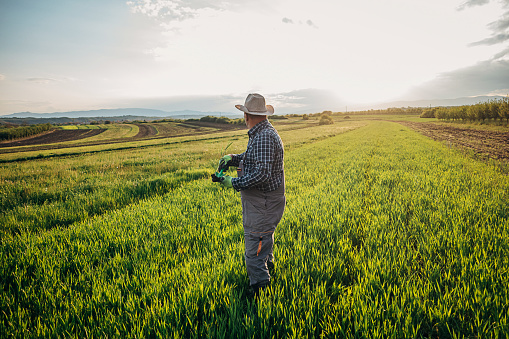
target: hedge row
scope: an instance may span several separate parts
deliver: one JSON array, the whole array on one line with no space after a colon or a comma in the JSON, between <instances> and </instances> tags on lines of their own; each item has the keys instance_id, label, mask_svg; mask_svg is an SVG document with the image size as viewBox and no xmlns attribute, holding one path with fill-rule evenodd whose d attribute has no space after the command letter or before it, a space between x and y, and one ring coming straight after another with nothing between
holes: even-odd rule
<instances>
[{"instance_id":1,"label":"hedge row","mask_svg":"<svg viewBox=\"0 0 509 339\"><path fill-rule=\"evenodd\" d=\"M501 99L496 99L485 102L481 102L473 105L469 105L449 107L437 107L428 109L423 112L420 117L423 118L437 118L441 120L467 120L471 121L500 120L505 120L509 124L509 96Z\"/></svg>"},{"instance_id":2,"label":"hedge row","mask_svg":"<svg viewBox=\"0 0 509 339\"><path fill-rule=\"evenodd\" d=\"M8 127L0 128L0 140L11 140L26 137L44 132L49 130L52 128L52 124L46 123L44 124L40 124L28 126L14 127Z\"/></svg>"}]
</instances>

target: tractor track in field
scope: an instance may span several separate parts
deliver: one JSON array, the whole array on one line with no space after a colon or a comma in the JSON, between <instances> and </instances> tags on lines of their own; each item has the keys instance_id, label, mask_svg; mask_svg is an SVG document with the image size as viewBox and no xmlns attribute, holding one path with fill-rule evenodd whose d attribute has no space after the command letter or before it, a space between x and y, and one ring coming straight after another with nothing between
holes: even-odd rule
<instances>
[{"instance_id":1,"label":"tractor track in field","mask_svg":"<svg viewBox=\"0 0 509 339\"><path fill-rule=\"evenodd\" d=\"M450 145L473 151L477 155L494 159L509 161L509 132L503 132L483 130L478 129L462 128L433 123L410 122L404 121L396 121L401 124L407 126L424 135L438 141L449 143Z\"/></svg>"}]
</instances>

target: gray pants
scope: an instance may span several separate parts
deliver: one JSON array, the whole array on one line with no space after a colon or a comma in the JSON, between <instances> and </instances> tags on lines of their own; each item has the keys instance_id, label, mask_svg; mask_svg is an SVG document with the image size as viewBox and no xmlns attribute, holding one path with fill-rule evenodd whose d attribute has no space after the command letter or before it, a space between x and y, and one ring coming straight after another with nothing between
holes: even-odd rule
<instances>
[{"instance_id":1,"label":"gray pants","mask_svg":"<svg viewBox=\"0 0 509 339\"><path fill-rule=\"evenodd\" d=\"M250 280L250 285L264 285L270 281L270 277L267 262L273 262L273 254L274 232L282 217L285 207L286 200L284 182L279 188L271 192L263 192L256 189L245 190L241 191L245 247L245 259L247 272Z\"/></svg>"}]
</instances>

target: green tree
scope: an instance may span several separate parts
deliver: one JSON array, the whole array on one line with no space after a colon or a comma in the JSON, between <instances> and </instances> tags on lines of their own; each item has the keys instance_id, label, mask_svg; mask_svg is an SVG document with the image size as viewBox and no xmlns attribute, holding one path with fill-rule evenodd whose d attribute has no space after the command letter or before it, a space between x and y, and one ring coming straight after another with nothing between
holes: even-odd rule
<instances>
[{"instance_id":1,"label":"green tree","mask_svg":"<svg viewBox=\"0 0 509 339\"><path fill-rule=\"evenodd\" d=\"M479 116L479 120L482 120L484 123L484 120L489 119L490 113L489 104L485 102L486 103L479 103L478 105L479 107L478 112Z\"/></svg>"},{"instance_id":2,"label":"green tree","mask_svg":"<svg viewBox=\"0 0 509 339\"><path fill-rule=\"evenodd\" d=\"M499 113L501 117L501 119L506 119L506 123L509 123L509 96L506 96L506 97L500 100L500 104Z\"/></svg>"},{"instance_id":3,"label":"green tree","mask_svg":"<svg viewBox=\"0 0 509 339\"><path fill-rule=\"evenodd\" d=\"M460 106L457 108L458 112L458 118L464 121L468 119L467 110L468 106Z\"/></svg>"},{"instance_id":4,"label":"green tree","mask_svg":"<svg viewBox=\"0 0 509 339\"><path fill-rule=\"evenodd\" d=\"M467 109L467 116L470 121L474 121L477 120L477 116L478 116L477 112L477 108L476 105L469 105Z\"/></svg>"},{"instance_id":5,"label":"green tree","mask_svg":"<svg viewBox=\"0 0 509 339\"><path fill-rule=\"evenodd\" d=\"M435 118L435 114L437 109L435 108L430 108L425 110L421 113L420 118Z\"/></svg>"},{"instance_id":6,"label":"green tree","mask_svg":"<svg viewBox=\"0 0 509 339\"><path fill-rule=\"evenodd\" d=\"M488 119L492 119L496 121L499 117L498 112L498 102L495 100L491 100L485 103L486 107L486 110Z\"/></svg>"},{"instance_id":7,"label":"green tree","mask_svg":"<svg viewBox=\"0 0 509 339\"><path fill-rule=\"evenodd\" d=\"M435 113L436 118L440 119L441 120L445 120L445 119L449 120L449 115L447 109L448 108L442 107L438 107Z\"/></svg>"}]
</instances>

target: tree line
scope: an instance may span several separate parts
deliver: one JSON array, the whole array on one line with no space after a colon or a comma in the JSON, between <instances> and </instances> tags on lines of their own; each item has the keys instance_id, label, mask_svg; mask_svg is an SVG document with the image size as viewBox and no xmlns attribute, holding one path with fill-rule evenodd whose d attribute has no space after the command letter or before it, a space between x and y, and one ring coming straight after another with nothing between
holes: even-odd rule
<instances>
[{"instance_id":1,"label":"tree line","mask_svg":"<svg viewBox=\"0 0 509 339\"><path fill-rule=\"evenodd\" d=\"M0 128L0 140L11 140L30 136L44 132L49 130L52 128L52 124L46 123L44 124L40 124L27 126L13 127L9 127L7 126Z\"/></svg>"},{"instance_id":2,"label":"tree line","mask_svg":"<svg viewBox=\"0 0 509 339\"><path fill-rule=\"evenodd\" d=\"M420 107L392 107L385 109L373 109L358 111L350 111L346 113L354 115L403 115L401 114L408 115L417 115L422 114L424 109Z\"/></svg>"},{"instance_id":3,"label":"tree line","mask_svg":"<svg viewBox=\"0 0 509 339\"><path fill-rule=\"evenodd\" d=\"M487 120L500 121L506 120L506 123L509 123L509 97L491 100L484 102L480 102L473 105L469 105L449 107L436 107L427 109L419 116L422 118L437 118L441 120L454 121L460 120L467 121L481 121L483 122Z\"/></svg>"},{"instance_id":4,"label":"tree line","mask_svg":"<svg viewBox=\"0 0 509 339\"><path fill-rule=\"evenodd\" d=\"M214 123L229 124L240 125L244 124L244 119L231 119L227 117L206 116L199 119L189 119L186 121L197 121Z\"/></svg>"}]
</instances>

